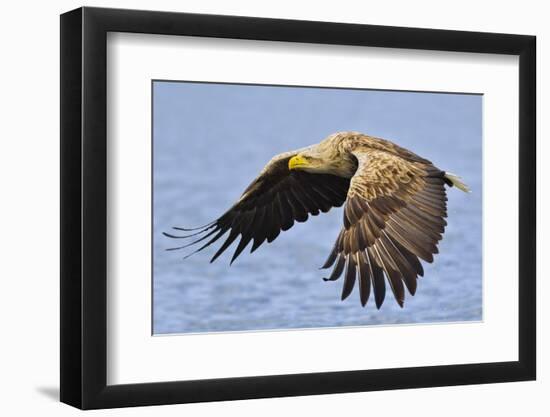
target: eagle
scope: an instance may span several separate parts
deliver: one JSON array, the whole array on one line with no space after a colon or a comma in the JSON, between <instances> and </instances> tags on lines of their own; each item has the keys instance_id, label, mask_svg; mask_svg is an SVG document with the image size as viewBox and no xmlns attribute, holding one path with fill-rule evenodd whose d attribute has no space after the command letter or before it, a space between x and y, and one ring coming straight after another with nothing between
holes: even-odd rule
<instances>
[{"instance_id":1,"label":"eagle","mask_svg":"<svg viewBox=\"0 0 550 417\"><path fill-rule=\"evenodd\" d=\"M216 220L203 226L194 228L172 227L177 231L189 233L183 235L164 233L169 238L184 239L196 236L193 242L167 250L176 250L202 243L189 256L208 247L228 233L227 237L211 259L212 263L240 236L239 242L231 259L232 264L252 240L251 254L265 242L273 242L282 231L289 230L296 223L305 222L309 216L329 212L331 208L343 206L343 225L322 269L333 268L326 281L335 281L343 275L342 301L347 298L358 282L360 302L364 308L372 292L376 307L380 309L386 294L386 279L399 306L404 307L405 289L413 296L417 288L417 277L425 274L420 260L431 263L446 226L447 208L446 185L469 193L468 187L455 175L441 170L429 161L390 141L357 132L338 132L327 137L317 144L277 155L272 158L232 206Z\"/></svg>"}]
</instances>

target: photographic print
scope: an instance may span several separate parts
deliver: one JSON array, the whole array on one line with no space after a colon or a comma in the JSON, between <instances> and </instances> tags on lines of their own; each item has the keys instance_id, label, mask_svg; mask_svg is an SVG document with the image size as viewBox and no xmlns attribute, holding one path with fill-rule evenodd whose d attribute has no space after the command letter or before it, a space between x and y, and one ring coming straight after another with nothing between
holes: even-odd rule
<instances>
[{"instance_id":1,"label":"photographic print","mask_svg":"<svg viewBox=\"0 0 550 417\"><path fill-rule=\"evenodd\" d=\"M95 409L525 381L536 379L536 37L525 35L219 15L83 7L61 15L60 236L60 401L82 409ZM341 347L362 346L360 355L333 355Z\"/></svg>"},{"instance_id":2,"label":"photographic print","mask_svg":"<svg viewBox=\"0 0 550 417\"><path fill-rule=\"evenodd\" d=\"M307 86L255 85L154 79L152 83L153 221L153 335L320 328L355 326L473 322L482 320L482 94L374 90Z\"/></svg>"}]
</instances>

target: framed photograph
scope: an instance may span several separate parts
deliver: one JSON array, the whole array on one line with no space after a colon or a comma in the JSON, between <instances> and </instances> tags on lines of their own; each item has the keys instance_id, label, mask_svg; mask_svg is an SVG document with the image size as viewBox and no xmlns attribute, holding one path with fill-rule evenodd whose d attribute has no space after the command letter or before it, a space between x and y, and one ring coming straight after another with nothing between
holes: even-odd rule
<instances>
[{"instance_id":1,"label":"framed photograph","mask_svg":"<svg viewBox=\"0 0 550 417\"><path fill-rule=\"evenodd\" d=\"M534 380L536 376L535 36L225 16L93 8L82 8L61 15L61 401L85 409Z\"/></svg>"}]
</instances>

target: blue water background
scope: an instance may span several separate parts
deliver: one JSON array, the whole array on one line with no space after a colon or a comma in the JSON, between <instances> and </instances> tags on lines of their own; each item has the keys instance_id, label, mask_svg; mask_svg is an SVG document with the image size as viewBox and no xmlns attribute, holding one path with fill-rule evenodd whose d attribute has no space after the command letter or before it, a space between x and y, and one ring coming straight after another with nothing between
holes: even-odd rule
<instances>
[{"instance_id":1,"label":"blue water background","mask_svg":"<svg viewBox=\"0 0 550 417\"><path fill-rule=\"evenodd\" d=\"M478 321L482 318L482 96L476 95L234 85L155 81L153 88L153 209L153 332L157 334L375 325L379 324ZM439 168L460 175L473 191L468 195L454 188L448 191L448 225L433 264L424 263L425 275L420 279L416 296L407 294L403 310L397 305L389 288L382 309L376 310L372 297L365 308L361 308L357 288L345 302L340 301L342 281L322 282L327 273L318 269L327 256L342 225L341 208L313 217L283 233L272 243L263 245L250 256L247 248L230 268L229 261L237 242L213 264L208 263L219 243L187 259L182 259L188 251L165 251L179 242L161 235L175 226L191 227L208 223L225 212L273 155L318 142L329 134L345 130L353 130L389 139L432 161Z\"/></svg>"}]
</instances>

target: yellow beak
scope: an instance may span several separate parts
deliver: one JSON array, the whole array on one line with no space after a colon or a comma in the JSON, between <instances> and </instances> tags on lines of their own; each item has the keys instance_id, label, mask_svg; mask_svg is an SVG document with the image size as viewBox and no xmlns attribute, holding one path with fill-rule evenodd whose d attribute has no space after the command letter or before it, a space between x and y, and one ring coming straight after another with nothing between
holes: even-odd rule
<instances>
[{"instance_id":1,"label":"yellow beak","mask_svg":"<svg viewBox=\"0 0 550 417\"><path fill-rule=\"evenodd\" d=\"M307 160L303 157L299 155L296 155L289 160L288 164L289 170L291 170L300 167L307 166L309 165Z\"/></svg>"}]
</instances>

